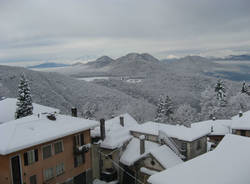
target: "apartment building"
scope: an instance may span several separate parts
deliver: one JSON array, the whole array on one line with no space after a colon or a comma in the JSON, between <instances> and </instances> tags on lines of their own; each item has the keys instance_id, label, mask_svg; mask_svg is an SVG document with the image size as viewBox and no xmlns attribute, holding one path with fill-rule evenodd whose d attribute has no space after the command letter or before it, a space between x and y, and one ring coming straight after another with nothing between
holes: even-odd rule
<instances>
[{"instance_id":1,"label":"apartment building","mask_svg":"<svg viewBox=\"0 0 250 184\"><path fill-rule=\"evenodd\" d=\"M91 163L91 153L90 149L91 145L90 129L98 125L96 121L87 120L79 118L56 114L39 114L4 123L0 125L0 184L7 184L80 184L91 183L92 168Z\"/></svg>"}]
</instances>

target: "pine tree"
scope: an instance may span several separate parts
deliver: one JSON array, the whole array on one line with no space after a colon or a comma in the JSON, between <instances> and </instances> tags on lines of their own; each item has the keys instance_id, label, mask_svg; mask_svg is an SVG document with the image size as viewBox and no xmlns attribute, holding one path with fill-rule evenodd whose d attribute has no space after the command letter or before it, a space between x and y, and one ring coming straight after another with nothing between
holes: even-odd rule
<instances>
[{"instance_id":1,"label":"pine tree","mask_svg":"<svg viewBox=\"0 0 250 184\"><path fill-rule=\"evenodd\" d=\"M163 97L165 96L160 96L159 101L157 107L156 115L155 120L157 122L166 123L166 122L170 123L172 120L172 115L174 111L173 108L173 104L171 98L169 96Z\"/></svg>"},{"instance_id":2,"label":"pine tree","mask_svg":"<svg viewBox=\"0 0 250 184\"><path fill-rule=\"evenodd\" d=\"M16 119L23 117L28 116L33 114L33 107L32 102L31 91L29 86L28 81L25 77L24 74L22 74L20 80L20 82L18 88L18 95L17 100Z\"/></svg>"},{"instance_id":3,"label":"pine tree","mask_svg":"<svg viewBox=\"0 0 250 184\"><path fill-rule=\"evenodd\" d=\"M242 89L241 88L241 93L248 93L248 92L245 82L243 82Z\"/></svg>"},{"instance_id":4,"label":"pine tree","mask_svg":"<svg viewBox=\"0 0 250 184\"><path fill-rule=\"evenodd\" d=\"M215 91L217 96L217 100L219 100L221 106L225 106L226 102L226 91L224 83L222 80L218 80L218 81L215 87Z\"/></svg>"},{"instance_id":5,"label":"pine tree","mask_svg":"<svg viewBox=\"0 0 250 184\"><path fill-rule=\"evenodd\" d=\"M164 120L164 96L163 98L162 94L158 100L158 102L156 112L155 121L158 122L163 122Z\"/></svg>"}]
</instances>

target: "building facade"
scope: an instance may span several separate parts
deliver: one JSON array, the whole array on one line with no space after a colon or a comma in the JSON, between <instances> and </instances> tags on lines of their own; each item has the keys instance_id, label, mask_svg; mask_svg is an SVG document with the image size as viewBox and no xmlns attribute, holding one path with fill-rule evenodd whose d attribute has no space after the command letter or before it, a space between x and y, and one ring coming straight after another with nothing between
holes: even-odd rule
<instances>
[{"instance_id":1,"label":"building facade","mask_svg":"<svg viewBox=\"0 0 250 184\"><path fill-rule=\"evenodd\" d=\"M0 155L1 164L0 165L0 183L3 184L52 184L56 183L65 184L80 184L91 183L91 155L89 149L85 149L81 151L77 152L76 149L77 146L82 146L90 143L90 131L88 130L72 135L68 136L48 142L25 149L6 155Z\"/></svg>"}]
</instances>

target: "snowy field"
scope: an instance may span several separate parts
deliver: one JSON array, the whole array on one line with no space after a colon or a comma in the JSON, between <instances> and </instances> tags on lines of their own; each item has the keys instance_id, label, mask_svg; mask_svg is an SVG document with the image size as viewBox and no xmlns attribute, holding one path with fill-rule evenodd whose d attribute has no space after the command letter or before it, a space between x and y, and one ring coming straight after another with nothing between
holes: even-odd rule
<instances>
[{"instance_id":1,"label":"snowy field","mask_svg":"<svg viewBox=\"0 0 250 184\"><path fill-rule=\"evenodd\" d=\"M96 80L99 80L97 79L102 80L109 80L109 77L84 77L82 78L75 78L78 80L83 80L89 82Z\"/></svg>"},{"instance_id":2,"label":"snowy field","mask_svg":"<svg viewBox=\"0 0 250 184\"><path fill-rule=\"evenodd\" d=\"M127 80L126 81L126 82L131 83L141 83L142 81L142 79L129 79Z\"/></svg>"},{"instance_id":3,"label":"snowy field","mask_svg":"<svg viewBox=\"0 0 250 184\"><path fill-rule=\"evenodd\" d=\"M83 80L89 82L91 82L95 80L107 80L111 79L111 77L105 77L107 76L100 77L96 76L98 77L85 77L75 78L78 80ZM142 79L137 79L133 78L129 79L131 78L124 79L124 77L112 77L113 80L114 79L124 81L128 83L133 83L131 84L140 83L142 82Z\"/></svg>"}]
</instances>

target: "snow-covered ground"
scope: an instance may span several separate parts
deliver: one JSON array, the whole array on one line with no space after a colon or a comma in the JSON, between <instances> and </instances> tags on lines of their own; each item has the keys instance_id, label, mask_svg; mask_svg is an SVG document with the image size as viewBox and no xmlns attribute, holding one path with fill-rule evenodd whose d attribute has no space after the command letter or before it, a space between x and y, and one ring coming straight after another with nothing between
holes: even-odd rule
<instances>
[{"instance_id":1,"label":"snow-covered ground","mask_svg":"<svg viewBox=\"0 0 250 184\"><path fill-rule=\"evenodd\" d=\"M89 82L100 79L105 80L109 80L109 77L84 77L82 78L75 78L78 80L83 80Z\"/></svg>"},{"instance_id":2,"label":"snow-covered ground","mask_svg":"<svg viewBox=\"0 0 250 184\"><path fill-rule=\"evenodd\" d=\"M126 81L126 82L131 83L141 83L142 81L142 79L129 79L127 80Z\"/></svg>"}]
</instances>

